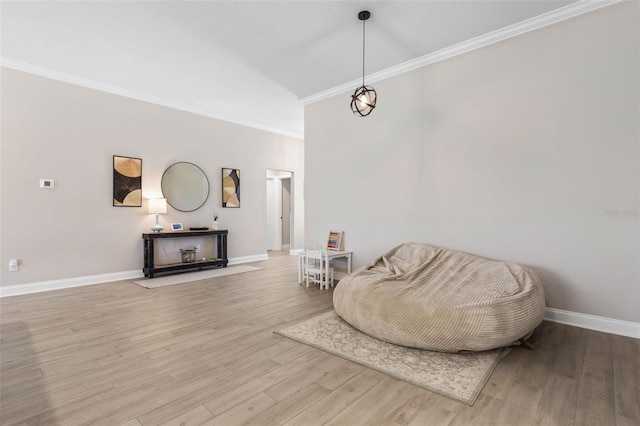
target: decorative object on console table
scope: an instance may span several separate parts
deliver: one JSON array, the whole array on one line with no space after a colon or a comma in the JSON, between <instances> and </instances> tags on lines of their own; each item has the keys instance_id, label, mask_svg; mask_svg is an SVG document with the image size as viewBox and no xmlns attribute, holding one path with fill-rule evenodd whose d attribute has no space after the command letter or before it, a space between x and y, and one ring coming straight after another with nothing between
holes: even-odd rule
<instances>
[{"instance_id":1,"label":"decorative object on console table","mask_svg":"<svg viewBox=\"0 0 640 426\"><path fill-rule=\"evenodd\" d=\"M160 232L164 229L159 223L159 214L165 214L167 211L167 206L166 199L162 198L158 199L148 199L148 210L150 214L155 214L156 218L156 224L150 229L154 232Z\"/></svg>"},{"instance_id":2,"label":"decorative object on console table","mask_svg":"<svg viewBox=\"0 0 640 426\"><path fill-rule=\"evenodd\" d=\"M122 207L142 207L141 177L142 171L142 159L113 155L113 206Z\"/></svg>"},{"instance_id":3,"label":"decorative object on console table","mask_svg":"<svg viewBox=\"0 0 640 426\"><path fill-rule=\"evenodd\" d=\"M218 224L217 220L218 218L218 214L216 213L214 213L212 225L212 229L214 230L218 230Z\"/></svg>"},{"instance_id":4,"label":"decorative object on console table","mask_svg":"<svg viewBox=\"0 0 640 426\"><path fill-rule=\"evenodd\" d=\"M229 208L240 208L240 169L222 168L222 206Z\"/></svg>"},{"instance_id":5,"label":"decorative object on console table","mask_svg":"<svg viewBox=\"0 0 640 426\"><path fill-rule=\"evenodd\" d=\"M183 231L183 225L180 223L172 223L171 226L171 230L174 231Z\"/></svg>"},{"instance_id":6,"label":"decorative object on console table","mask_svg":"<svg viewBox=\"0 0 640 426\"><path fill-rule=\"evenodd\" d=\"M197 248L193 247L195 248L184 249L180 249L182 263L192 263L196 261L196 254Z\"/></svg>"},{"instance_id":7,"label":"decorative object on console table","mask_svg":"<svg viewBox=\"0 0 640 426\"><path fill-rule=\"evenodd\" d=\"M327 250L344 250L344 244L343 240L344 232L342 231L330 231L327 244Z\"/></svg>"},{"instance_id":8,"label":"decorative object on console table","mask_svg":"<svg viewBox=\"0 0 640 426\"><path fill-rule=\"evenodd\" d=\"M206 267L226 267L228 263L227 252L227 230L210 230L206 231L191 231L173 232L143 233L142 235L144 246L144 261L143 270L145 277L153 278L154 275L158 273L173 272L185 270L202 269ZM161 265L155 265L155 241L160 239L173 238L180 238L183 237L216 237L217 241L216 248L217 252L216 257L197 260L187 263L177 263Z\"/></svg>"}]
</instances>

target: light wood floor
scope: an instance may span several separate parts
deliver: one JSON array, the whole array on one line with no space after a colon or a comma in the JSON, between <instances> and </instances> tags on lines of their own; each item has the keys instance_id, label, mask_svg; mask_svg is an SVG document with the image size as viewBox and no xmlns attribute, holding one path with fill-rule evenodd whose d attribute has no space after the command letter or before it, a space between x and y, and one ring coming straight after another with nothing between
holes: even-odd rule
<instances>
[{"instance_id":1,"label":"light wood floor","mask_svg":"<svg viewBox=\"0 0 640 426\"><path fill-rule=\"evenodd\" d=\"M401 424L434 425L640 425L640 344L638 340L545 322L536 331L531 340L537 345L533 352L517 347L502 360L473 408L272 333L274 331L332 308L332 292L297 285L296 258L273 253L269 261L258 263L264 270L150 290L125 281L1 299L0 420L1 425L26 424L49 425L227 425L244 424L330 425Z\"/></svg>"}]
</instances>

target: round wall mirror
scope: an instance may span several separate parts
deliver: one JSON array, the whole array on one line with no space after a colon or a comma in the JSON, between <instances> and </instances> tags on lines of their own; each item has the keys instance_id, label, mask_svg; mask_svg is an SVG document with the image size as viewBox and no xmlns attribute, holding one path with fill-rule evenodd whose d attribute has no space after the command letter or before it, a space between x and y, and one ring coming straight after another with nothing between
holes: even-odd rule
<instances>
[{"instance_id":1,"label":"round wall mirror","mask_svg":"<svg viewBox=\"0 0 640 426\"><path fill-rule=\"evenodd\" d=\"M180 211L187 212L196 210L202 206L208 198L209 194L209 181L204 171L194 164L186 162L179 162L173 164L166 169L162 177L161 184L161 189L164 197L173 208Z\"/></svg>"}]
</instances>

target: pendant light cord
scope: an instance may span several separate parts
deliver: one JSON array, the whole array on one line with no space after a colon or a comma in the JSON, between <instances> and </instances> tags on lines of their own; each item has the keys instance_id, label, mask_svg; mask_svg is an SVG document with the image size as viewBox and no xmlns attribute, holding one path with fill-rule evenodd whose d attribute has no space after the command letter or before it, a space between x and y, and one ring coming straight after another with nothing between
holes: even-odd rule
<instances>
[{"instance_id":1,"label":"pendant light cord","mask_svg":"<svg viewBox=\"0 0 640 426\"><path fill-rule=\"evenodd\" d=\"M365 28L366 20L363 20L363 83L362 85L364 88L365 84L365 37Z\"/></svg>"},{"instance_id":2,"label":"pendant light cord","mask_svg":"<svg viewBox=\"0 0 640 426\"><path fill-rule=\"evenodd\" d=\"M371 87L365 86L366 66L366 20L368 20L371 14L368 10L364 10L358 13L358 19L362 21L362 86L358 87L352 95L351 106L351 110L356 116L365 117L369 115L373 110L376 107L377 97L376 91Z\"/></svg>"}]
</instances>

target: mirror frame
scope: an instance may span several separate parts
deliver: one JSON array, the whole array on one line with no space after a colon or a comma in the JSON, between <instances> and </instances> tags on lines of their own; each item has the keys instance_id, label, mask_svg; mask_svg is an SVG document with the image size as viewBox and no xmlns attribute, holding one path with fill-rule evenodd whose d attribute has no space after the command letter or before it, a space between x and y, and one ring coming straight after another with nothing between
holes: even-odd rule
<instances>
[{"instance_id":1,"label":"mirror frame","mask_svg":"<svg viewBox=\"0 0 640 426\"><path fill-rule=\"evenodd\" d=\"M205 204L209 197L211 191L211 187L210 182L206 174L200 167L193 163L189 162L180 161L172 164L164 170L161 180L161 189L163 196L167 201L170 206L176 210L184 212L189 212L197 210ZM192 209L185 209L182 205L181 208L175 206L165 192L164 186L165 177L171 168L177 165L181 165L182 164L186 164L195 167L202 175L207 184L207 191L206 196L198 206Z\"/></svg>"}]
</instances>

